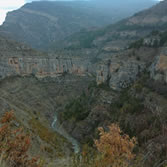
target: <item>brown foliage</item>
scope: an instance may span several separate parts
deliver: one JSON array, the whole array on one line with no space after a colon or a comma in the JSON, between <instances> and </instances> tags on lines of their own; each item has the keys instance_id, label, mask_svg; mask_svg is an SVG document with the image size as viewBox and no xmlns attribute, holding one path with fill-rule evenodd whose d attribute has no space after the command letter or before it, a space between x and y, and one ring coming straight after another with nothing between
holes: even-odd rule
<instances>
[{"instance_id":1,"label":"brown foliage","mask_svg":"<svg viewBox=\"0 0 167 167\"><path fill-rule=\"evenodd\" d=\"M7 112L5 113L0 121L1 124L0 129L0 155L3 155L3 159L7 161L11 166L16 167L38 167L37 163L38 159L39 158L30 158L27 153L31 145L30 142L30 136L24 133L22 128L13 129L12 126L12 122L14 119L14 113L12 110L11 112Z\"/></svg>"},{"instance_id":2,"label":"brown foliage","mask_svg":"<svg viewBox=\"0 0 167 167\"><path fill-rule=\"evenodd\" d=\"M116 167L127 167L129 164L130 160L131 160L136 156L133 154L133 150L136 144L136 140L133 136L132 140L128 135L122 133L122 132L117 124L111 124L109 127L109 131L107 132L105 132L103 128L99 128L100 134L100 138L99 140L95 140L95 144L98 150L101 154L102 155L96 163L96 166L101 167L109 167L107 166Z\"/></svg>"}]
</instances>

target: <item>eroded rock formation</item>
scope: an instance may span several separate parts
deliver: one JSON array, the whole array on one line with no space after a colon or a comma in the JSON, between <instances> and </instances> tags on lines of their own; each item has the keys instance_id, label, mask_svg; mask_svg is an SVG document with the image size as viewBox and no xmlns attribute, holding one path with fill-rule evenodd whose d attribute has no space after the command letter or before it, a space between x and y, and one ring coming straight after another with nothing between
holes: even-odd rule
<instances>
[{"instance_id":1,"label":"eroded rock formation","mask_svg":"<svg viewBox=\"0 0 167 167\"><path fill-rule=\"evenodd\" d=\"M22 76L30 75L34 75L38 77L49 77L47 76L55 77L62 74L67 73L73 74L82 75L90 74L92 70L91 68L91 64L86 61L87 60L74 58L72 59L67 59L51 57L43 57L45 58L39 57L3 57L5 58L0 58L0 74L1 78L5 78L7 76L21 75Z\"/></svg>"}]
</instances>

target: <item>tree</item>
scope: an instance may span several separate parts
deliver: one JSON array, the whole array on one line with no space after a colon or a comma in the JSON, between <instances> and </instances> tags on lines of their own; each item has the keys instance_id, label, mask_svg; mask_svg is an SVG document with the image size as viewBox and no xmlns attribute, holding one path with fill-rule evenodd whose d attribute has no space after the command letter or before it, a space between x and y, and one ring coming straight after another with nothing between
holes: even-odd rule
<instances>
[{"instance_id":1,"label":"tree","mask_svg":"<svg viewBox=\"0 0 167 167\"><path fill-rule=\"evenodd\" d=\"M95 144L98 150L101 154L100 158L96 161L96 166L99 167L127 167L129 164L130 160L131 160L135 157L135 153L134 155L133 150L137 142L135 137L131 138L127 135L122 133L122 132L118 125L116 124L112 124L108 127L109 129L110 130L106 132L103 128L99 128L100 133L100 137L99 140L95 140Z\"/></svg>"}]
</instances>

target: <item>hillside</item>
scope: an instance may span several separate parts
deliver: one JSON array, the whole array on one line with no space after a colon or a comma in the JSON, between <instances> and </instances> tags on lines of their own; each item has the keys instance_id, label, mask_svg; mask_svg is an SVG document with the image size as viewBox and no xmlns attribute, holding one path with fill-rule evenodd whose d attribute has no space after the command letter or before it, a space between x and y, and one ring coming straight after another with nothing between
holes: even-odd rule
<instances>
[{"instance_id":1,"label":"hillside","mask_svg":"<svg viewBox=\"0 0 167 167\"><path fill-rule=\"evenodd\" d=\"M148 3L144 2L137 4L135 10L130 10L133 5L132 1L128 2L128 4L122 4L126 8L121 8L120 11L116 11L117 6L114 2L112 6L107 0L102 6L100 1L78 1L80 2L75 1L71 1L67 2L63 1L49 2L39 2L34 2L26 4L19 9L15 11L9 12L4 23L0 28L1 34L4 34L18 41L24 42L34 48L45 50L47 50L50 45L55 42L61 40L70 35L83 29L91 29L95 27L101 27L115 22L127 16L129 16L137 11L150 6L154 4L153 0ZM105 8L111 6L110 11Z\"/></svg>"},{"instance_id":2,"label":"hillside","mask_svg":"<svg viewBox=\"0 0 167 167\"><path fill-rule=\"evenodd\" d=\"M125 48L129 46L128 45L134 41L139 39L149 34L153 31L157 30L162 31L166 30L166 26L167 22L166 18L167 16L166 11L167 5L167 1L165 0L157 4L150 8L135 14L132 16L128 18L124 19L120 21L115 24L107 26L108 27L101 28L94 30L84 30L74 34L68 37L62 41L60 47L59 43L55 43L55 44L51 46L51 50L57 47L57 49L60 48L74 49L87 48L96 48L101 49L108 52L115 52L120 51Z\"/></svg>"},{"instance_id":3,"label":"hillside","mask_svg":"<svg viewBox=\"0 0 167 167\"><path fill-rule=\"evenodd\" d=\"M102 19L104 15L100 16L96 11L90 9L84 2L77 3L73 2L74 3L66 2L33 2L25 5L19 10L8 13L7 17L5 22L1 28L1 30L6 32L10 36L20 41L25 42L29 44L33 47L46 49L48 45L54 41L57 41L81 29L104 25L107 24L108 18ZM17 24L18 22L19 20L19 24Z\"/></svg>"},{"instance_id":4,"label":"hillside","mask_svg":"<svg viewBox=\"0 0 167 167\"><path fill-rule=\"evenodd\" d=\"M119 167L135 166L146 167L166 167L167 151L167 111L167 42L166 19L167 0L149 9L138 13L113 25L104 28L87 30L83 30L68 37L58 43L51 44L49 53L40 52L30 48L26 45L0 36L0 116L5 112L9 110L14 110L16 117L13 127L23 127L32 137L32 145L29 155L38 154L45 164L53 167L57 166L62 167L68 166L73 167L107 167L113 165L113 161ZM130 153L134 155L129 158L126 148L127 144L134 145L131 141L135 141L134 149L130 149ZM115 127L108 138L110 130L107 126L117 124L121 129L118 134ZM98 148L96 143L102 137L104 142ZM124 145L121 145L126 138L128 142ZM114 135L115 133L120 135L122 140Z\"/></svg>"},{"instance_id":5,"label":"hillside","mask_svg":"<svg viewBox=\"0 0 167 167\"><path fill-rule=\"evenodd\" d=\"M70 59L60 59L55 56L49 61L49 55L34 50L23 44L5 38L0 36L0 49L1 53L0 58L0 104L1 108L0 112L0 116L7 111L13 110L16 117L14 127L16 126L19 128L24 127L25 131L32 135L33 143L29 153L31 156L36 154L39 156L52 166L57 165L65 165L69 160L69 156L72 156L74 150L76 150L76 144L74 139L64 130L59 125L57 121L55 121L57 113L63 110L66 104L70 99L81 95L82 93L92 81L92 78L77 69L77 64L73 65ZM53 162L49 161L54 158ZM78 59L75 63L79 63Z\"/></svg>"}]
</instances>

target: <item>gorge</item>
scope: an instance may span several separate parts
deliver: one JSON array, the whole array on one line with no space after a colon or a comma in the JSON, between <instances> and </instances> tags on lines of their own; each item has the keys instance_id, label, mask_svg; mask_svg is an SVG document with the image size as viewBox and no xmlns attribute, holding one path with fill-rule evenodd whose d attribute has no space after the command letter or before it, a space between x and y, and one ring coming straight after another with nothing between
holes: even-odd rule
<instances>
[{"instance_id":1,"label":"gorge","mask_svg":"<svg viewBox=\"0 0 167 167\"><path fill-rule=\"evenodd\" d=\"M150 167L154 166L165 167L160 163L166 163L167 154L166 150L167 104L167 33L166 29L167 21L167 0L164 0L151 7L122 20L115 23L105 26L111 20L108 17L94 11L88 7L86 2L35 2L24 5L21 9L9 13L4 24L0 28L0 116L7 111L13 110L16 118L13 123L13 128L18 127L23 127L32 137L32 147L29 152L30 155L38 154L45 163L45 165L65 167L66 166L89 167L88 161L93 162L103 155L95 145L100 136L98 129L102 127L107 134L108 126L112 124L118 124L121 129L121 135L125 133L131 139L134 135L138 143L135 148L136 159L130 162L136 166ZM71 165L72 161L76 161L76 164ZM87 161L82 161L84 155Z\"/></svg>"}]
</instances>

